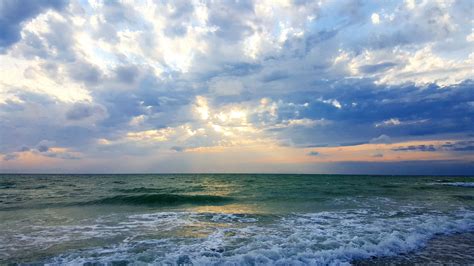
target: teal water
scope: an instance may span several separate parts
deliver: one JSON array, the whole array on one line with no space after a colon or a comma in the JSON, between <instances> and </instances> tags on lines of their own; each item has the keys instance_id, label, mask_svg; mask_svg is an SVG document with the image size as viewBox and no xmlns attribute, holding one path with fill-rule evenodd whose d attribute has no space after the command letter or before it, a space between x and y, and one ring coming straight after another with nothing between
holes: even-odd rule
<instances>
[{"instance_id":1,"label":"teal water","mask_svg":"<svg viewBox=\"0 0 474 266\"><path fill-rule=\"evenodd\" d=\"M454 242L446 240L434 241L441 236L464 237L463 244L472 251L474 226L474 177L384 176L209 174L169 175L5 175L0 175L0 263L81 264L91 263L106 264L118 264L271 265L308 265L360 263L373 261L379 258L407 259L414 254L422 254L421 263L430 263L430 243L436 243L436 254L451 247ZM474 263L474 254L456 252L456 263Z\"/></svg>"}]
</instances>

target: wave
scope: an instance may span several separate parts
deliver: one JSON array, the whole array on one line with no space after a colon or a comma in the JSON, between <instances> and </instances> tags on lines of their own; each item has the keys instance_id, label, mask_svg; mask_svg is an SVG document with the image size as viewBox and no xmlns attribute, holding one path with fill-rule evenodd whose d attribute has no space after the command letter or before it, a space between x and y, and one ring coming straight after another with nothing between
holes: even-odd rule
<instances>
[{"instance_id":1,"label":"wave","mask_svg":"<svg viewBox=\"0 0 474 266\"><path fill-rule=\"evenodd\" d=\"M474 196L470 195L453 195L452 197L459 200L464 201L474 201Z\"/></svg>"},{"instance_id":2,"label":"wave","mask_svg":"<svg viewBox=\"0 0 474 266\"><path fill-rule=\"evenodd\" d=\"M172 265L188 264L199 265L276 265L334 265L349 264L356 260L396 255L413 251L423 247L432 237L442 234L450 234L474 231L474 212L466 210L446 214L434 213L391 219L380 218L379 213L372 213L366 210L353 210L355 211L294 214L279 218L271 223L259 220L263 217L233 214L209 214L185 212L174 212L134 215L122 220L121 225L135 235L148 229L159 230L176 230L188 226L193 226L193 231L200 236L190 241L182 242L182 237L169 235L162 238L152 238L123 242L113 245L63 254L46 261L53 264L76 264L91 263L108 264L120 261L135 264L146 263ZM117 226L96 226L95 233L118 235ZM63 237L65 232L73 238L82 230L90 232L90 226L83 229L75 228L70 232L71 228L62 231ZM204 227L197 226L200 222L206 222ZM48 231L48 237L53 233Z\"/></svg>"},{"instance_id":3,"label":"wave","mask_svg":"<svg viewBox=\"0 0 474 266\"><path fill-rule=\"evenodd\" d=\"M474 182L439 182L435 183L431 183L434 185L454 186L459 187L470 187L474 188Z\"/></svg>"},{"instance_id":4,"label":"wave","mask_svg":"<svg viewBox=\"0 0 474 266\"><path fill-rule=\"evenodd\" d=\"M16 183L12 182L0 182L0 189L10 189L14 188L12 189L16 188Z\"/></svg>"},{"instance_id":5,"label":"wave","mask_svg":"<svg viewBox=\"0 0 474 266\"><path fill-rule=\"evenodd\" d=\"M26 208L31 209L37 209L59 207L81 206L96 205L133 205L156 206L175 206L188 204L189 205L222 205L234 201L234 199L230 197L211 195L195 195L173 194L164 194L166 193L158 194L149 193L147 194L137 194L119 195L88 201L70 202L66 203L62 202L51 202L32 205L21 205L13 203L6 205L7 204L0 205L0 211L9 211L22 209Z\"/></svg>"},{"instance_id":6,"label":"wave","mask_svg":"<svg viewBox=\"0 0 474 266\"><path fill-rule=\"evenodd\" d=\"M165 191L167 189L161 188L153 188L139 187L139 188L121 189L116 189L114 190L123 193L157 193Z\"/></svg>"},{"instance_id":7,"label":"wave","mask_svg":"<svg viewBox=\"0 0 474 266\"><path fill-rule=\"evenodd\" d=\"M148 193L146 194L155 193L186 193L203 191L204 190L204 186L199 185L197 186L187 186L184 188L173 188L175 189L169 188L159 188L139 187L135 188L119 189L115 189L115 191L123 193L144 193L142 194Z\"/></svg>"},{"instance_id":8,"label":"wave","mask_svg":"<svg viewBox=\"0 0 474 266\"><path fill-rule=\"evenodd\" d=\"M233 198L213 195L193 195L171 194L141 194L139 195L120 195L109 197L104 198L97 200L91 201L84 203L80 203L85 205L92 204L107 204L140 205L169 205L192 204L220 204L229 202L233 200Z\"/></svg>"}]
</instances>

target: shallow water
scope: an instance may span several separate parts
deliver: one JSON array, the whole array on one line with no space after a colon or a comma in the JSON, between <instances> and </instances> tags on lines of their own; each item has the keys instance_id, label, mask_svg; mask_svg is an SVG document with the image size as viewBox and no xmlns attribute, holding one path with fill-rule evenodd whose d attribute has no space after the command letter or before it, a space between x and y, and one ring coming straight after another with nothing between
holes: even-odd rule
<instances>
[{"instance_id":1,"label":"shallow water","mask_svg":"<svg viewBox=\"0 0 474 266\"><path fill-rule=\"evenodd\" d=\"M445 262L474 263L471 251L474 244L466 240L474 230L474 177L369 176L317 175L200 175L0 175L0 263L70 263L195 264L234 264L241 265L264 264L326 264L367 263L391 261L405 263L424 257L423 263L438 262L441 250L446 250ZM449 251L453 244L452 239L464 239L465 250ZM435 242L440 236L451 237ZM455 253L454 260L449 253Z\"/></svg>"}]
</instances>

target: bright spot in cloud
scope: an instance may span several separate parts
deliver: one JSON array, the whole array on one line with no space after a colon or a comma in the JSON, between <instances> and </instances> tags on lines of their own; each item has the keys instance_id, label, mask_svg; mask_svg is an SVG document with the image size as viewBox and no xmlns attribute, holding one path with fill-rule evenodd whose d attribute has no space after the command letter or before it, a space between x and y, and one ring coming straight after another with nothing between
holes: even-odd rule
<instances>
[{"instance_id":1,"label":"bright spot in cloud","mask_svg":"<svg viewBox=\"0 0 474 266\"><path fill-rule=\"evenodd\" d=\"M201 119L206 120L208 119L210 114L209 112L209 108L208 104L207 99L201 96L197 96L196 99L196 105L195 109L199 115Z\"/></svg>"},{"instance_id":2,"label":"bright spot in cloud","mask_svg":"<svg viewBox=\"0 0 474 266\"><path fill-rule=\"evenodd\" d=\"M374 12L371 16L371 20L373 24L379 24L380 22L380 18L379 14L375 13Z\"/></svg>"}]
</instances>

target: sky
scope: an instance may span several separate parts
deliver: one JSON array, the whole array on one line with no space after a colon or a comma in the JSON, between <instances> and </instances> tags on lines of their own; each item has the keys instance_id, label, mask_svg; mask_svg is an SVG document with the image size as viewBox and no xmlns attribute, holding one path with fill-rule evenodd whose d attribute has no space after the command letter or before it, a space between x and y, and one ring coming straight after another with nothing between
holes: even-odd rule
<instances>
[{"instance_id":1,"label":"sky","mask_svg":"<svg viewBox=\"0 0 474 266\"><path fill-rule=\"evenodd\" d=\"M255 1L172 1L0 0L0 173L179 173L202 172L404 174L474 174L474 0L344 1L267 0Z\"/></svg>"}]
</instances>

